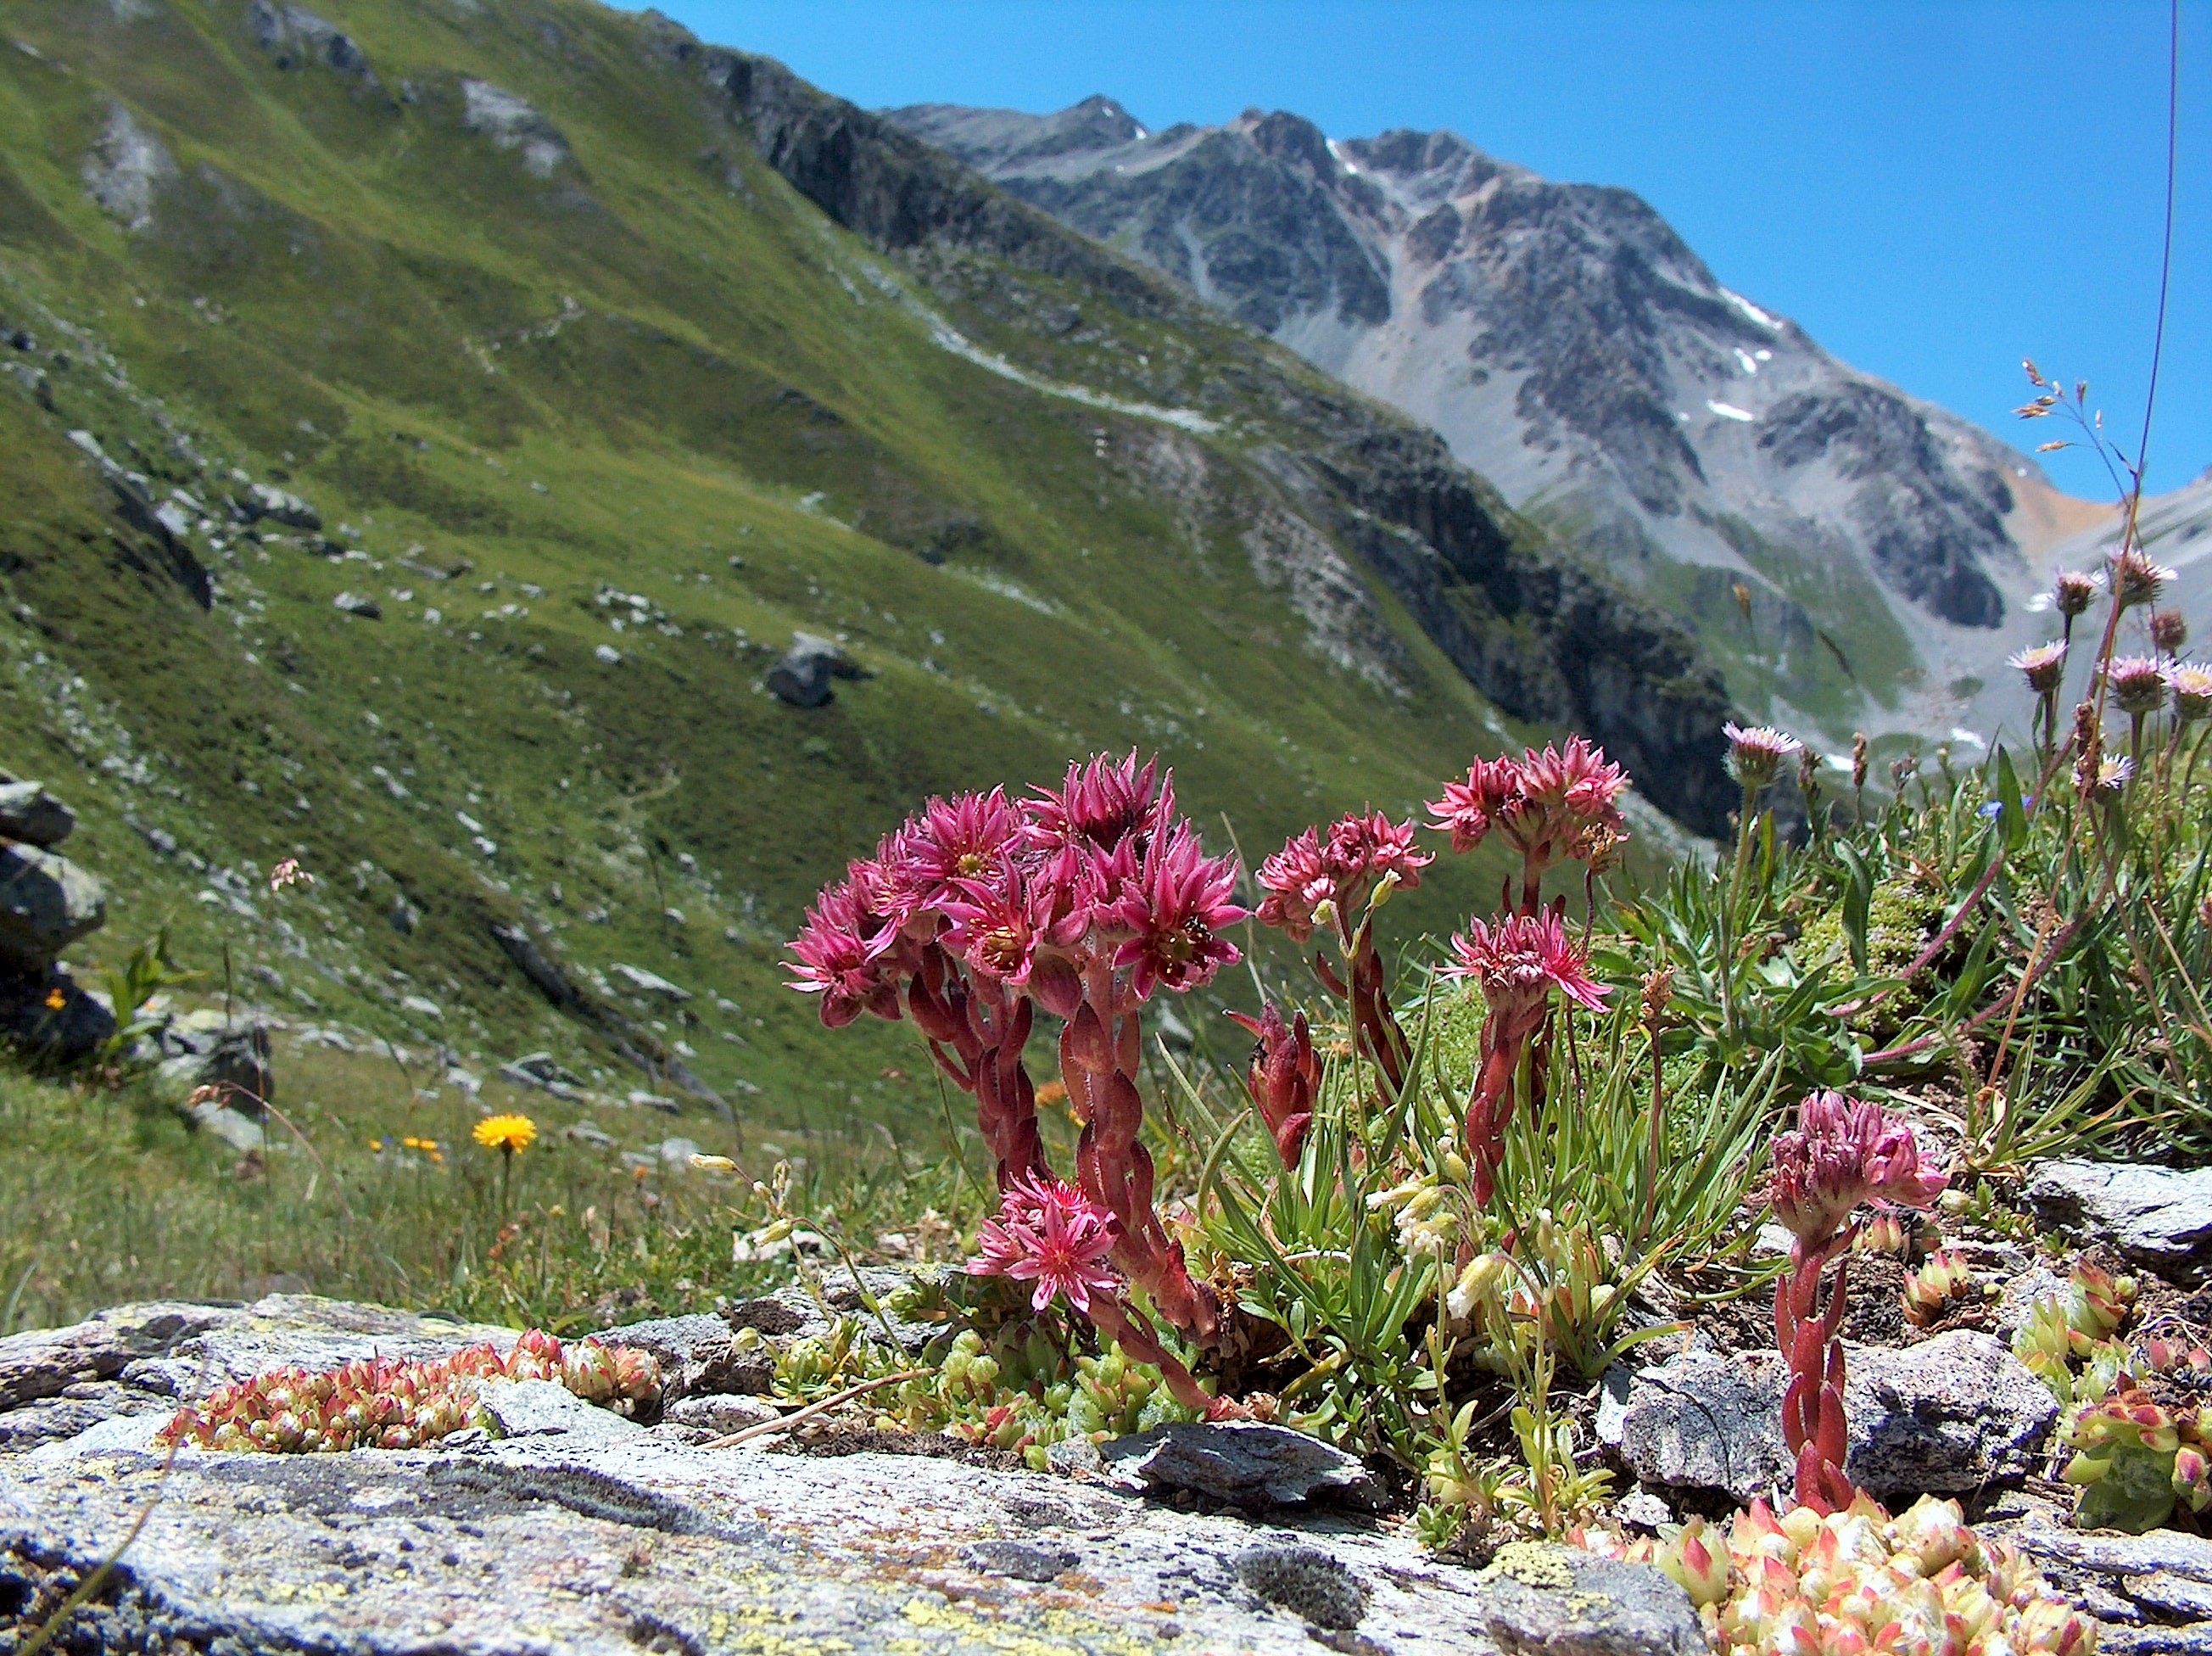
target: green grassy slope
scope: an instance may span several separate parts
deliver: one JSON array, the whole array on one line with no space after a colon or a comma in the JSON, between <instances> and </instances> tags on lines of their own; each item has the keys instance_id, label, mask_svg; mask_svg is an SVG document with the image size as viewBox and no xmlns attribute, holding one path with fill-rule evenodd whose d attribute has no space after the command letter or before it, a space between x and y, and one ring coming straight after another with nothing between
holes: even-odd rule
<instances>
[{"instance_id":1,"label":"green grassy slope","mask_svg":"<svg viewBox=\"0 0 2212 1656\"><path fill-rule=\"evenodd\" d=\"M1025 271L1015 284L1035 305L1010 316L1006 267L970 250L889 261L794 190L636 20L580 4L360 0L325 7L369 67L299 28L266 46L244 0L7 0L0 5L0 320L31 341L0 357L0 769L47 780L85 819L73 850L112 882L112 922L76 954L108 959L167 918L194 962L261 959L277 1007L495 1058L546 1044L616 1081L614 1061L537 997L488 929L526 920L710 1084L768 1117L936 1115L899 1031L819 1039L808 1006L779 989L778 949L813 889L929 791L1045 777L1092 747L1158 747L1203 821L1227 813L1253 855L1312 816L1364 801L1407 809L1469 757L1539 729L1503 718L1350 547L1351 508L1321 500L1279 463L1370 419L1282 356L1130 273ZM872 676L802 713L760 687L796 628L836 636ZM321 514L320 534L234 522L225 503L247 478L298 493ZM75 432L87 433L155 505L180 490L182 553L136 524ZM1408 906L1413 920L1447 925L1495 872L1463 859ZM264 935L256 872L295 854L322 878ZM1133 402L1202 404L1206 433L1018 383L1018 373ZM699 992L681 1011L624 997L607 967L643 965ZM175 569L195 558L214 575L206 610ZM1039 328L1037 305L1079 314L1066 329ZM343 593L381 606L374 621L333 606Z\"/></svg>"}]
</instances>

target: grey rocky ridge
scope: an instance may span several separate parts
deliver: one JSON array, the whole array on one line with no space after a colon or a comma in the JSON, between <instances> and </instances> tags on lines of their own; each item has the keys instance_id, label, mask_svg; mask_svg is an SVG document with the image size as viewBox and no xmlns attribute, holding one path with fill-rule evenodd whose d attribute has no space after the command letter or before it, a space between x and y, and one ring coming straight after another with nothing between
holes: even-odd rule
<instances>
[{"instance_id":1,"label":"grey rocky ridge","mask_svg":"<svg viewBox=\"0 0 2212 1656\"><path fill-rule=\"evenodd\" d=\"M2043 624L2026 606L2051 545L2097 521L2096 509L2056 493L2034 462L1973 425L1833 359L1791 320L1729 289L1650 205L1626 189L1549 181L1441 131L1333 140L1297 114L1250 111L1223 126L1148 129L1110 98L1096 97L1051 116L928 104L886 112L891 119L1087 234L1157 267L1358 387L1428 423L1517 508L1541 517L1692 624L1741 699L1781 721L1844 738L1855 726L1940 732L1969 716L2004 657Z\"/></svg>"}]
</instances>

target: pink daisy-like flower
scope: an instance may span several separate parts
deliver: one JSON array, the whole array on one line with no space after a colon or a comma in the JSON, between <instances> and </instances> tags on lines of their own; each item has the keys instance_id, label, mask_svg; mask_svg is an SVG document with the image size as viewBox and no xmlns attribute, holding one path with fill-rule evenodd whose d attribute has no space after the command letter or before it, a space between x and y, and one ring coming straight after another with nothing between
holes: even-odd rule
<instances>
[{"instance_id":1,"label":"pink daisy-like flower","mask_svg":"<svg viewBox=\"0 0 2212 1656\"><path fill-rule=\"evenodd\" d=\"M2107 801L2116 799L2124 792L2136 773L2132 760L2126 758L2105 757L2100 758L2095 776L2092 779L2089 790L2097 800Z\"/></svg>"},{"instance_id":2,"label":"pink daisy-like flower","mask_svg":"<svg viewBox=\"0 0 2212 1656\"><path fill-rule=\"evenodd\" d=\"M2122 608L2155 602L2163 587L2176 579L2176 570L2156 563L2141 549L2130 548L2112 554L2107 561L2114 589Z\"/></svg>"},{"instance_id":3,"label":"pink daisy-like flower","mask_svg":"<svg viewBox=\"0 0 2212 1656\"><path fill-rule=\"evenodd\" d=\"M1553 988L1592 1010L1601 1010L1609 991L1588 977L1585 958L1567 932L1556 906L1533 915L1511 914L1491 924L1477 919L1449 941L1454 959L1443 969L1449 977L1476 980L1493 1012L1540 1006Z\"/></svg>"},{"instance_id":4,"label":"pink daisy-like flower","mask_svg":"<svg viewBox=\"0 0 2212 1656\"><path fill-rule=\"evenodd\" d=\"M933 907L951 892L957 882L988 878L1003 849L1015 839L1021 828L1021 819L1002 789L995 787L988 794L973 793L930 800L898 837L898 873L918 892L921 904Z\"/></svg>"},{"instance_id":5,"label":"pink daisy-like flower","mask_svg":"<svg viewBox=\"0 0 2212 1656\"><path fill-rule=\"evenodd\" d=\"M2106 667L2106 679L2118 710L2136 718L2157 712L2164 703L2166 688L2166 668L2154 658L2137 656L2121 656L2112 659Z\"/></svg>"},{"instance_id":6,"label":"pink daisy-like flower","mask_svg":"<svg viewBox=\"0 0 2212 1656\"><path fill-rule=\"evenodd\" d=\"M1890 1117L1877 1105L1830 1090L1809 1094L1801 1105L1796 1129L1777 1135L1772 1149L1772 1178L1766 1194L1778 1220L1809 1252L1827 1244L1860 1203L1869 1201L1922 1209L1930 1206L1947 1187L1948 1175L1928 1164L1911 1129Z\"/></svg>"},{"instance_id":7,"label":"pink daisy-like flower","mask_svg":"<svg viewBox=\"0 0 2212 1656\"><path fill-rule=\"evenodd\" d=\"M1771 727L1741 727L1731 722L1723 725L1723 733L1729 744L1731 765L1739 782L1747 788L1762 788L1773 781L1782 763L1797 754L1804 746L1798 739Z\"/></svg>"},{"instance_id":8,"label":"pink daisy-like flower","mask_svg":"<svg viewBox=\"0 0 2212 1656\"><path fill-rule=\"evenodd\" d=\"M979 1257L967 1266L970 1275L1003 1276L1036 1283L1031 1300L1034 1310L1044 1311L1056 1295L1064 1295L1077 1312L1088 1313L1093 1294L1109 1296L1120 1291L1121 1279L1108 1263L1116 1240L1109 1213L1077 1188L1058 1178L1040 1176L1014 1181L1004 1194L1000 1217L984 1222L978 1234Z\"/></svg>"},{"instance_id":9,"label":"pink daisy-like flower","mask_svg":"<svg viewBox=\"0 0 2212 1656\"><path fill-rule=\"evenodd\" d=\"M2063 678L2068 648L2063 642L2051 642L2024 649L2008 658L2008 665L2022 673L2030 691L2039 696L2051 693L2057 689Z\"/></svg>"},{"instance_id":10,"label":"pink daisy-like flower","mask_svg":"<svg viewBox=\"0 0 2212 1656\"><path fill-rule=\"evenodd\" d=\"M2177 715L2183 722L2191 722L2212 713L2212 670L2201 666L2187 665L2170 669L2169 679Z\"/></svg>"},{"instance_id":11,"label":"pink daisy-like flower","mask_svg":"<svg viewBox=\"0 0 2212 1656\"><path fill-rule=\"evenodd\" d=\"M1115 967L1131 971L1131 989L1140 1002L1162 985L1179 994L1208 981L1220 966L1241 959L1241 953L1218 934L1250 915L1231 901L1237 871L1234 857L1206 858L1195 832L1186 821L1151 840L1135 880L1127 883L1114 916L1133 934L1115 953Z\"/></svg>"}]
</instances>

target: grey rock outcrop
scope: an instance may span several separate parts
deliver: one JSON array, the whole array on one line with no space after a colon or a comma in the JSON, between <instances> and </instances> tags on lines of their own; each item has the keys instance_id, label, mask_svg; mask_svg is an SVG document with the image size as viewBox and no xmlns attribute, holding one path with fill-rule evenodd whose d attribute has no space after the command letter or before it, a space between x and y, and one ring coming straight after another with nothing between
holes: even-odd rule
<instances>
[{"instance_id":1,"label":"grey rock outcrop","mask_svg":"<svg viewBox=\"0 0 2212 1656\"><path fill-rule=\"evenodd\" d=\"M240 521L249 524L265 520L311 533L319 533L324 524L319 512L302 499L273 485L263 483L251 483L240 485L232 495L233 509Z\"/></svg>"},{"instance_id":2,"label":"grey rock outcrop","mask_svg":"<svg viewBox=\"0 0 2212 1656\"><path fill-rule=\"evenodd\" d=\"M0 839L12 839L50 849L67 839L76 826L76 817L67 806L33 781L0 783Z\"/></svg>"},{"instance_id":3,"label":"grey rock outcrop","mask_svg":"<svg viewBox=\"0 0 2212 1656\"><path fill-rule=\"evenodd\" d=\"M1960 1330L1902 1349L1848 1347L1846 1397L1851 1441L1845 1468L1855 1482L1884 1501L1907 1499L1921 1493L1960 1494L2025 1476L2057 1418L2057 1406L2050 1391L2001 1343L1980 1331ZM1782 1439L1779 1412L1787 1371L1778 1354L1692 1354L1636 1375L1617 1426L1619 1454L1642 1482L1666 1488L1723 1491L1741 1503L1791 1484L1793 1463Z\"/></svg>"},{"instance_id":4,"label":"grey rock outcrop","mask_svg":"<svg viewBox=\"0 0 2212 1656\"><path fill-rule=\"evenodd\" d=\"M0 843L0 973L41 975L70 944L101 927L106 920L106 890L100 880L70 860L33 845Z\"/></svg>"},{"instance_id":5,"label":"grey rock outcrop","mask_svg":"<svg viewBox=\"0 0 2212 1656\"><path fill-rule=\"evenodd\" d=\"M2085 1533L2062 1526L2040 1512L1984 1526L2014 1544L2035 1563L2057 1590L2104 1623L2100 1648L2112 1656L2192 1656L2212 1649L2212 1539L2164 1528L2136 1537L2107 1532Z\"/></svg>"},{"instance_id":6,"label":"grey rock outcrop","mask_svg":"<svg viewBox=\"0 0 2212 1656\"><path fill-rule=\"evenodd\" d=\"M794 631L790 649L766 673L765 682L771 693L791 706L811 709L831 700L833 679L857 680L870 676L833 641L801 631Z\"/></svg>"},{"instance_id":7,"label":"grey rock outcrop","mask_svg":"<svg viewBox=\"0 0 2212 1656\"><path fill-rule=\"evenodd\" d=\"M276 1098L270 1026L251 1012L229 1013L208 1008L171 1018L149 1040L157 1055L156 1072L174 1095L185 1096L204 1087L214 1091L199 1108L201 1125L211 1127L244 1148L258 1148L260 1119ZM234 1130L224 1117L234 1115L245 1117L250 1130Z\"/></svg>"},{"instance_id":8,"label":"grey rock outcrop","mask_svg":"<svg viewBox=\"0 0 2212 1656\"><path fill-rule=\"evenodd\" d=\"M1697 1656L1709 1648L1701 1621L1686 1590L1658 1572L1558 1545L1509 1546L1485 1576L1481 1591L1486 1629L1508 1656Z\"/></svg>"},{"instance_id":9,"label":"grey rock outcrop","mask_svg":"<svg viewBox=\"0 0 2212 1656\"><path fill-rule=\"evenodd\" d=\"M462 79L464 131L487 137L499 149L519 152L525 171L535 178L549 179L573 159L568 142L556 127L525 99L490 83L471 78Z\"/></svg>"},{"instance_id":10,"label":"grey rock outcrop","mask_svg":"<svg viewBox=\"0 0 2212 1656\"><path fill-rule=\"evenodd\" d=\"M138 120L120 101L112 101L106 123L80 170L88 192L102 210L135 233L152 226L157 198L179 177L176 161L158 135Z\"/></svg>"},{"instance_id":11,"label":"grey rock outcrop","mask_svg":"<svg viewBox=\"0 0 2212 1656\"><path fill-rule=\"evenodd\" d=\"M2177 1170L2149 1164L2101 1163L2070 1160L2046 1163L2036 1170L2027 1189L2027 1198L2043 1224L2075 1230L2114 1246L2128 1261L2184 1282L2201 1282L2212 1269L2212 1169Z\"/></svg>"},{"instance_id":12,"label":"grey rock outcrop","mask_svg":"<svg viewBox=\"0 0 2212 1656\"><path fill-rule=\"evenodd\" d=\"M296 70L316 64L371 87L378 82L367 57L355 41L328 21L299 5L274 3L270 0L253 0L246 13L246 26L252 39L280 70Z\"/></svg>"},{"instance_id":13,"label":"grey rock outcrop","mask_svg":"<svg viewBox=\"0 0 2212 1656\"><path fill-rule=\"evenodd\" d=\"M76 1328L0 1340L0 1627L17 1635L105 1556L150 1499L155 1509L118 1572L74 1616L61 1647L106 1653L192 1647L246 1652L313 1649L334 1656L430 1648L472 1656L551 1650L631 1656L640 1648L835 1648L869 1656L933 1649L1235 1649L1258 1656L1304 1656L1318 1639L1338 1648L1429 1656L1687 1651L1688 1599L1656 1571L1536 1548L1483 1575L1435 1558L1413 1540L1336 1515L1304 1525L1187 1513L1085 1482L929 1457L867 1453L826 1458L699 1446L664 1426L647 1432L568 1399L528 1435L449 1440L448 1449L298 1457L180 1452L165 1477L150 1430L183 1397L290 1360L317 1367L371 1350L419 1356L512 1332L436 1324L374 1308L293 1298L237 1307L155 1306L121 1308Z\"/></svg>"},{"instance_id":14,"label":"grey rock outcrop","mask_svg":"<svg viewBox=\"0 0 2212 1656\"><path fill-rule=\"evenodd\" d=\"M646 1429L636 1422L583 1400L556 1382L545 1380L489 1382L480 1389L479 1400L503 1438L562 1436L567 1447L595 1446L641 1435Z\"/></svg>"}]
</instances>

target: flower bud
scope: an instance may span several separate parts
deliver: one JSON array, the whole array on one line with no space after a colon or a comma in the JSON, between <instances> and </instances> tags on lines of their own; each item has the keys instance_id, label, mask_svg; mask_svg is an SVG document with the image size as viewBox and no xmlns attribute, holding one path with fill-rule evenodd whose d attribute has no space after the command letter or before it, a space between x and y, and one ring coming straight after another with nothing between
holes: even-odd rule
<instances>
[{"instance_id":1,"label":"flower bud","mask_svg":"<svg viewBox=\"0 0 2212 1656\"><path fill-rule=\"evenodd\" d=\"M1719 1536L1702 1517L1693 1517L1658 1548L1655 1560L1660 1569L1684 1587L1700 1610L1719 1604L1726 1594L1730 1577L1730 1560Z\"/></svg>"}]
</instances>

